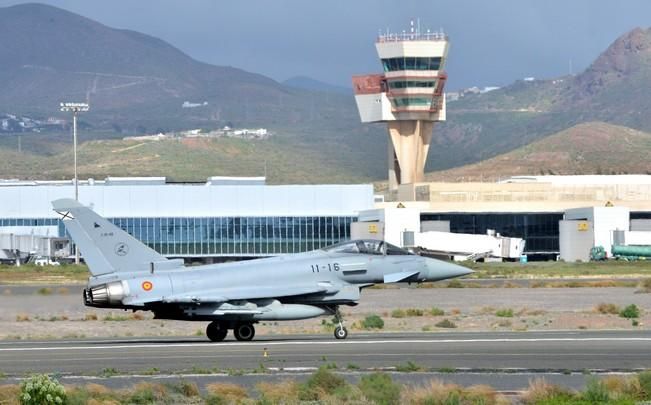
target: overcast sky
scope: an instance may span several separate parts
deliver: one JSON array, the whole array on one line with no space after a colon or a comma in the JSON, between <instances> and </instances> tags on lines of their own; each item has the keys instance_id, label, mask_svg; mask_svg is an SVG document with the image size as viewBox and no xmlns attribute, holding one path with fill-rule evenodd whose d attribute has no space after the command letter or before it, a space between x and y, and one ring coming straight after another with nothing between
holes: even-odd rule
<instances>
[{"instance_id":1,"label":"overcast sky","mask_svg":"<svg viewBox=\"0 0 651 405\"><path fill-rule=\"evenodd\" d=\"M373 44L379 30L401 31L408 28L410 19L420 18L422 28L442 29L450 36L451 46L447 68L449 90L472 86L504 85L522 77L548 78L568 73L571 60L575 72L582 70L617 37L637 26L644 27L651 25L651 0L341 0L120 0L100 1L78 0L47 0L43 2L83 15L112 27L132 29L164 39L198 60L220 65L229 65L283 80L296 75L303 75L337 85L349 86L351 75L379 71L380 67ZM0 6L18 4L24 1L0 0Z\"/></svg>"}]
</instances>

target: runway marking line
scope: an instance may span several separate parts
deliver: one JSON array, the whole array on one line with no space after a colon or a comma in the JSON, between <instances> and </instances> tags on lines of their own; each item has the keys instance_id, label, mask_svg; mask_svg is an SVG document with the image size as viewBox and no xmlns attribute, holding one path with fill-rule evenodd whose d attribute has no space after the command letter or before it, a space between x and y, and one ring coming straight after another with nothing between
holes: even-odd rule
<instances>
[{"instance_id":1,"label":"runway marking line","mask_svg":"<svg viewBox=\"0 0 651 405\"><path fill-rule=\"evenodd\" d=\"M547 342L651 342L651 337L630 337L616 338L597 337L593 338L513 338L491 339L448 339L426 340L361 340L339 341L315 341L251 342L234 342L230 341L222 343L176 343L166 344L162 343L152 344L126 344L95 346L64 346L0 348L0 352L56 351L75 350L125 349L139 348L144 349L150 348L155 349L191 347L211 347L220 348L240 346L249 347L274 346L301 345L350 345L415 344L484 343L524 343Z\"/></svg>"}]
</instances>

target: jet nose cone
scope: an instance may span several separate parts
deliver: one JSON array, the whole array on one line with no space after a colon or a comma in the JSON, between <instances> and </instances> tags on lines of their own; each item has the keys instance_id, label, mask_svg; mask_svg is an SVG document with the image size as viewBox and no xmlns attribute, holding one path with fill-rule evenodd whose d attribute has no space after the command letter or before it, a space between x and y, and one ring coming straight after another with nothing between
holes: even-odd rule
<instances>
[{"instance_id":1,"label":"jet nose cone","mask_svg":"<svg viewBox=\"0 0 651 405\"><path fill-rule=\"evenodd\" d=\"M427 264L429 277L427 278L433 281L464 276L474 273L471 269L449 262L433 259L427 258Z\"/></svg>"}]
</instances>

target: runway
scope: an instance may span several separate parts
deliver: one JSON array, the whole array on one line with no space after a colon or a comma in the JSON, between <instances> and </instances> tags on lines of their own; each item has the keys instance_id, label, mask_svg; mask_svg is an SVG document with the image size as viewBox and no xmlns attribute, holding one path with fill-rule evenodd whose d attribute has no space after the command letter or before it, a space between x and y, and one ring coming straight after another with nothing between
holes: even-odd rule
<instances>
[{"instance_id":1,"label":"runway","mask_svg":"<svg viewBox=\"0 0 651 405\"><path fill-rule=\"evenodd\" d=\"M48 341L0 341L0 372L12 377L32 372L45 372L63 375L100 375L108 371L129 374L142 374L154 370L164 374L220 372L240 372L263 368L280 372L308 370L326 364L334 364L338 369L358 370L399 368L410 362L427 371L441 371L486 372L491 371L557 373L582 372L586 370L617 371L632 371L651 368L651 331L613 331L601 332L578 331L500 333L490 332L388 334L350 333L348 340L336 341L331 335L261 336L250 342L227 341L219 343L211 343L202 338L156 339L123 339Z\"/></svg>"}]
</instances>

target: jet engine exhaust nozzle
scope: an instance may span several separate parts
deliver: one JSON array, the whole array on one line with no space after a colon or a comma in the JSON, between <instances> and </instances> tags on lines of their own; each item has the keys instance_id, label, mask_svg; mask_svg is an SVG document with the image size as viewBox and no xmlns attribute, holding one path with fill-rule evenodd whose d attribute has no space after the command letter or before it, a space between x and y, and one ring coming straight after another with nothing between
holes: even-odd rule
<instances>
[{"instance_id":1,"label":"jet engine exhaust nozzle","mask_svg":"<svg viewBox=\"0 0 651 405\"><path fill-rule=\"evenodd\" d=\"M127 294L123 285L122 282L113 282L111 283L105 284L85 289L83 293L84 303L87 306L103 307L117 304L121 304L123 299Z\"/></svg>"}]
</instances>

